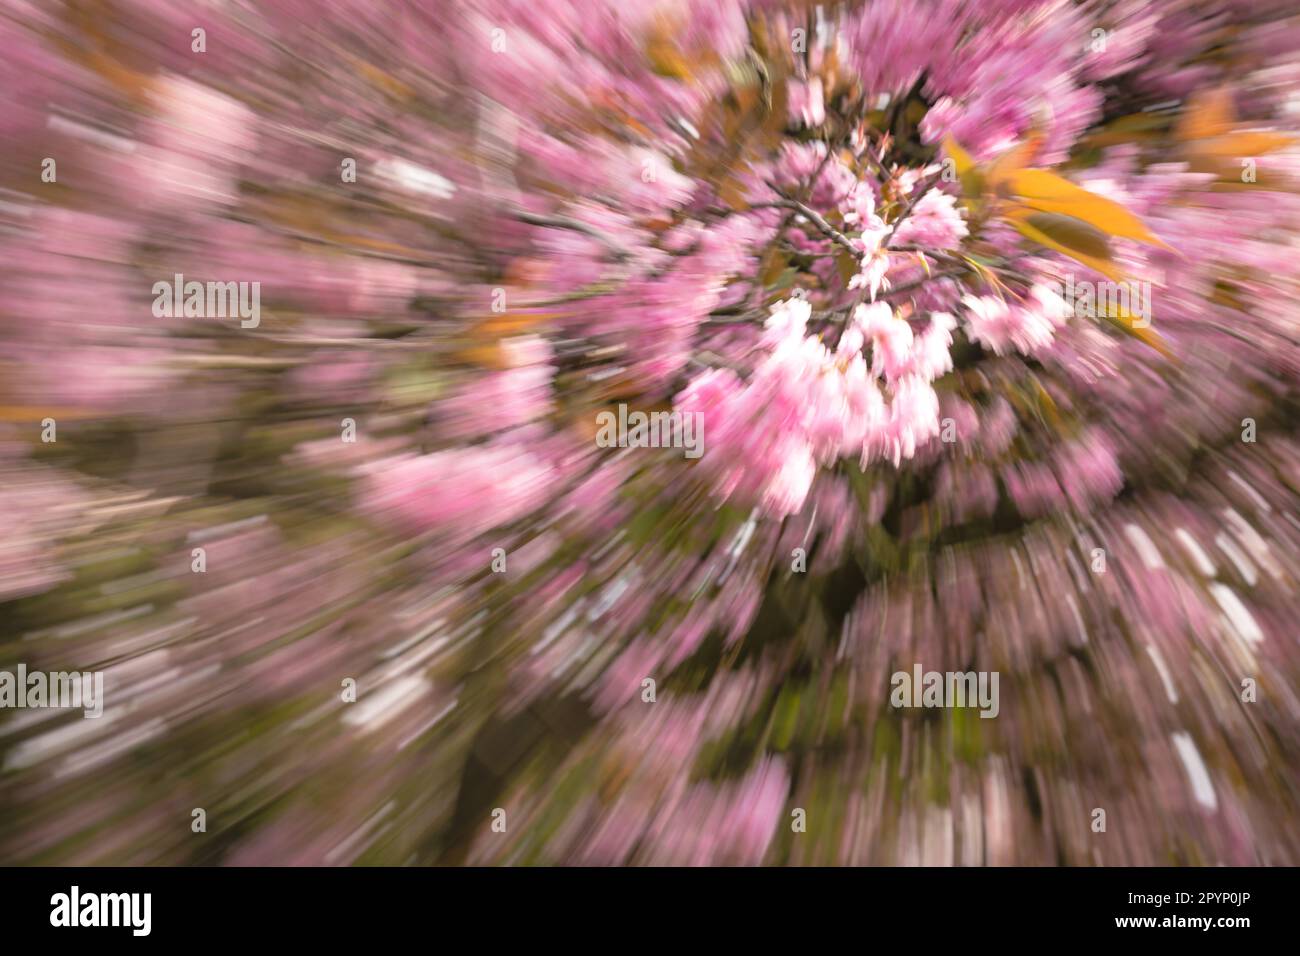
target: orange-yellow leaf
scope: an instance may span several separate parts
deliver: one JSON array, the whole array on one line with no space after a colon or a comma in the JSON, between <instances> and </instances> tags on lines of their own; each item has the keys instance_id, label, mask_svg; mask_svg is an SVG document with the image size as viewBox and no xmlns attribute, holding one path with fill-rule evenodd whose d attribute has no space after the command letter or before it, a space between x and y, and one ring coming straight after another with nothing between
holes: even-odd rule
<instances>
[{"instance_id":1,"label":"orange-yellow leaf","mask_svg":"<svg viewBox=\"0 0 1300 956\"><path fill-rule=\"evenodd\" d=\"M1136 317L1121 309L1118 314L1105 314L1101 316L1121 332L1142 342L1168 358L1174 358L1173 354L1161 336L1149 326L1136 326Z\"/></svg>"},{"instance_id":2,"label":"orange-yellow leaf","mask_svg":"<svg viewBox=\"0 0 1300 956\"><path fill-rule=\"evenodd\" d=\"M987 168L986 177L990 190L998 191L1001 184L1011 179L1031 163L1039 150L1044 138L1040 132L1034 131L1025 140L998 156Z\"/></svg>"},{"instance_id":3,"label":"orange-yellow leaf","mask_svg":"<svg viewBox=\"0 0 1300 956\"><path fill-rule=\"evenodd\" d=\"M30 425L39 433L40 422L46 417L52 417L58 421L69 420L77 420L93 417L93 411L67 407L8 405L0 405L0 422Z\"/></svg>"},{"instance_id":4,"label":"orange-yellow leaf","mask_svg":"<svg viewBox=\"0 0 1300 956\"><path fill-rule=\"evenodd\" d=\"M1293 138L1284 134L1267 132L1239 132L1193 143L1189 148L1192 155L1233 159L1254 157L1285 148L1294 142Z\"/></svg>"},{"instance_id":5,"label":"orange-yellow leaf","mask_svg":"<svg viewBox=\"0 0 1300 956\"><path fill-rule=\"evenodd\" d=\"M1121 117L1103 126L1096 132L1083 137L1085 144L1091 147L1102 148L1123 143L1138 142L1146 142L1155 138L1156 134L1167 126L1168 119L1156 113L1140 113Z\"/></svg>"},{"instance_id":6,"label":"orange-yellow leaf","mask_svg":"<svg viewBox=\"0 0 1300 956\"><path fill-rule=\"evenodd\" d=\"M950 136L945 136L943 143L943 149L952 160L956 173L960 177L975 170L975 163L971 156Z\"/></svg>"},{"instance_id":7,"label":"orange-yellow leaf","mask_svg":"<svg viewBox=\"0 0 1300 956\"><path fill-rule=\"evenodd\" d=\"M1015 210L1007 216L1008 221L1023 235L1030 239L1080 262L1115 281L1122 281L1124 273L1113 260L1105 235L1082 221L1058 214L1037 212L1026 210Z\"/></svg>"},{"instance_id":8,"label":"orange-yellow leaf","mask_svg":"<svg viewBox=\"0 0 1300 956\"><path fill-rule=\"evenodd\" d=\"M957 145L957 140L950 137L944 137L944 152L948 153L948 159L953 160L953 168L962 184L962 192L972 199L978 198L979 194L984 192L984 175L976 165L970 154Z\"/></svg>"},{"instance_id":9,"label":"orange-yellow leaf","mask_svg":"<svg viewBox=\"0 0 1300 956\"><path fill-rule=\"evenodd\" d=\"M1016 201L1039 212L1060 214L1080 220L1105 234L1168 247L1146 227L1143 222L1119 204L1091 192L1049 171L1037 169L1025 169L1012 174L1007 185L1007 191Z\"/></svg>"},{"instance_id":10,"label":"orange-yellow leaf","mask_svg":"<svg viewBox=\"0 0 1300 956\"><path fill-rule=\"evenodd\" d=\"M1230 131L1235 115L1231 94L1225 89L1198 92L1190 97L1175 129L1176 137L1186 142L1217 137Z\"/></svg>"},{"instance_id":11,"label":"orange-yellow leaf","mask_svg":"<svg viewBox=\"0 0 1300 956\"><path fill-rule=\"evenodd\" d=\"M646 54L653 71L659 75L682 80L689 79L691 74L690 66L672 38L671 25L655 30L647 43Z\"/></svg>"}]
</instances>

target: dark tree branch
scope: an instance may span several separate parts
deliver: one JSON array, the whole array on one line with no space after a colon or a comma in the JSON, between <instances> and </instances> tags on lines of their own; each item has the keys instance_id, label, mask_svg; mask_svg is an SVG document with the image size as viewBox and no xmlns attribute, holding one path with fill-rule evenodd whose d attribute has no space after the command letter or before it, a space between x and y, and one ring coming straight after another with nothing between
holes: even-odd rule
<instances>
[{"instance_id":1,"label":"dark tree branch","mask_svg":"<svg viewBox=\"0 0 1300 956\"><path fill-rule=\"evenodd\" d=\"M783 197L782 199L752 204L750 208L783 208L794 211L809 221L828 238L840 245L859 260L863 254L862 249L858 246L846 235L834 227L820 214L805 204L791 198Z\"/></svg>"},{"instance_id":2,"label":"dark tree branch","mask_svg":"<svg viewBox=\"0 0 1300 956\"><path fill-rule=\"evenodd\" d=\"M514 210L511 215L519 221L532 225L569 230L583 234L601 243L619 260L626 260L632 258L632 253L596 227L572 218L555 215L544 215L532 213L522 210Z\"/></svg>"}]
</instances>

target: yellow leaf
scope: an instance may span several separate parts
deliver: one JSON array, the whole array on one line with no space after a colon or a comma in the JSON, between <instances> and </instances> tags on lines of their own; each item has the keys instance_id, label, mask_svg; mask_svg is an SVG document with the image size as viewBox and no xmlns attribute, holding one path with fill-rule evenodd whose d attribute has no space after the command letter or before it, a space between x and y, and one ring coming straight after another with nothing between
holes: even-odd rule
<instances>
[{"instance_id":1,"label":"yellow leaf","mask_svg":"<svg viewBox=\"0 0 1300 956\"><path fill-rule=\"evenodd\" d=\"M1103 126L1097 132L1084 136L1084 142L1088 147L1102 148L1128 142L1147 142L1155 138L1158 132L1168 126L1168 118L1156 113L1140 113L1121 117Z\"/></svg>"},{"instance_id":2,"label":"yellow leaf","mask_svg":"<svg viewBox=\"0 0 1300 956\"><path fill-rule=\"evenodd\" d=\"M1080 220L1108 235L1136 240L1169 248L1136 217L1119 204L1088 191L1049 171L1037 169L1024 169L1012 174L1006 191L1018 202L1040 212L1060 214Z\"/></svg>"},{"instance_id":3,"label":"yellow leaf","mask_svg":"<svg viewBox=\"0 0 1300 956\"><path fill-rule=\"evenodd\" d=\"M1230 131L1235 114L1231 94L1224 89L1195 92L1189 99L1175 129L1176 137L1186 142L1217 137Z\"/></svg>"},{"instance_id":4,"label":"yellow leaf","mask_svg":"<svg viewBox=\"0 0 1300 956\"><path fill-rule=\"evenodd\" d=\"M946 136L943 141L943 147L948 156L953 162L955 171L965 185L967 177L976 175L976 164L970 155L958 145L956 141L950 136Z\"/></svg>"},{"instance_id":5,"label":"yellow leaf","mask_svg":"<svg viewBox=\"0 0 1300 956\"><path fill-rule=\"evenodd\" d=\"M1241 130L1234 122L1235 115L1230 94L1223 90L1194 95L1188 102L1175 130L1176 137L1182 144L1182 151L1191 171L1213 173L1224 179L1237 179L1237 165L1240 160L1271 153L1295 144L1295 137L1275 132Z\"/></svg>"},{"instance_id":6,"label":"yellow leaf","mask_svg":"<svg viewBox=\"0 0 1300 956\"><path fill-rule=\"evenodd\" d=\"M70 407L7 405L0 405L0 422L30 425L39 431L39 423L46 417L52 417L58 421L71 420L79 420L93 417L93 412Z\"/></svg>"},{"instance_id":7,"label":"yellow leaf","mask_svg":"<svg viewBox=\"0 0 1300 956\"><path fill-rule=\"evenodd\" d=\"M501 370L509 367L499 342L493 342L482 345L472 346L452 352L452 358L462 363L479 366L495 370Z\"/></svg>"},{"instance_id":8,"label":"yellow leaf","mask_svg":"<svg viewBox=\"0 0 1300 956\"><path fill-rule=\"evenodd\" d=\"M988 167L986 177L990 190L998 191L1001 184L1012 178L1031 163L1043 141L1041 132L1033 131L1025 140L998 156Z\"/></svg>"},{"instance_id":9,"label":"yellow leaf","mask_svg":"<svg viewBox=\"0 0 1300 956\"><path fill-rule=\"evenodd\" d=\"M1277 133L1263 132L1238 132L1208 140L1196 142L1189 149L1193 156L1198 156L1236 159L1253 157L1276 151L1292 144L1292 137Z\"/></svg>"},{"instance_id":10,"label":"yellow leaf","mask_svg":"<svg viewBox=\"0 0 1300 956\"><path fill-rule=\"evenodd\" d=\"M1058 214L1037 212L1026 210L1013 210L1006 218L1020 233L1030 239L1080 262L1115 281L1121 281L1124 273L1113 261L1105 235L1082 221Z\"/></svg>"},{"instance_id":11,"label":"yellow leaf","mask_svg":"<svg viewBox=\"0 0 1300 956\"><path fill-rule=\"evenodd\" d=\"M689 79L691 75L690 66L673 38L682 34L677 25L670 17L659 15L650 31L646 46L646 56L654 72L663 76L679 79Z\"/></svg>"},{"instance_id":12,"label":"yellow leaf","mask_svg":"<svg viewBox=\"0 0 1300 956\"><path fill-rule=\"evenodd\" d=\"M1172 352L1162 338L1149 326L1139 327L1134 324L1135 318L1120 309L1120 315L1104 314L1100 316L1123 333L1137 339L1170 359L1174 357Z\"/></svg>"}]
</instances>

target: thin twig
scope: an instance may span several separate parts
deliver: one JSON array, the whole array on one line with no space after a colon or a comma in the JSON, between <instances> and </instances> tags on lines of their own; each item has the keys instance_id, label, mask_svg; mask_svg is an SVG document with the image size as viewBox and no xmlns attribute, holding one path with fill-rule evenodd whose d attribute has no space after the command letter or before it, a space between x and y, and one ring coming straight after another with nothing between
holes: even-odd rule
<instances>
[{"instance_id":1,"label":"thin twig","mask_svg":"<svg viewBox=\"0 0 1300 956\"><path fill-rule=\"evenodd\" d=\"M512 214L516 220L532 225L569 230L589 236L604 245L618 260L626 260L632 258L632 253L596 227L572 218L555 215L546 215L531 213L524 210L514 210Z\"/></svg>"},{"instance_id":2,"label":"thin twig","mask_svg":"<svg viewBox=\"0 0 1300 956\"><path fill-rule=\"evenodd\" d=\"M704 369L711 369L724 368L735 372L743 379L748 379L751 371L744 366L726 359L710 351L700 351L689 360L691 364Z\"/></svg>"},{"instance_id":3,"label":"thin twig","mask_svg":"<svg viewBox=\"0 0 1300 956\"><path fill-rule=\"evenodd\" d=\"M847 235L836 229L817 212L805 204L796 200L784 197L780 200L768 201L752 204L750 208L783 208L795 211L812 223L819 231L851 253L856 259L860 259L863 253L861 248L855 244Z\"/></svg>"},{"instance_id":4,"label":"thin twig","mask_svg":"<svg viewBox=\"0 0 1300 956\"><path fill-rule=\"evenodd\" d=\"M890 253L908 252L919 253L932 258L938 261L956 265L968 266L967 261L960 256L938 250L934 250L914 245L904 245L888 249Z\"/></svg>"},{"instance_id":5,"label":"thin twig","mask_svg":"<svg viewBox=\"0 0 1300 956\"><path fill-rule=\"evenodd\" d=\"M958 278L965 274L967 270L963 269L955 269L931 274L882 292L880 297L887 297L910 291L915 288L919 288L929 282L947 278Z\"/></svg>"},{"instance_id":6,"label":"thin twig","mask_svg":"<svg viewBox=\"0 0 1300 956\"><path fill-rule=\"evenodd\" d=\"M908 217L916 205L940 179L942 173L936 173L922 186L918 189L914 189L909 197L906 205L893 222L889 231L882 243L882 248L889 248L897 230Z\"/></svg>"}]
</instances>

